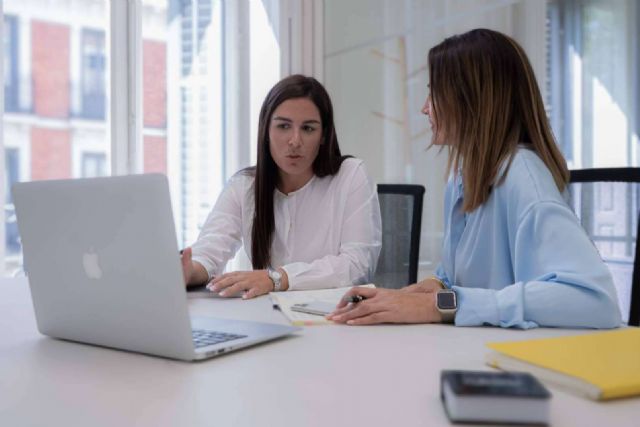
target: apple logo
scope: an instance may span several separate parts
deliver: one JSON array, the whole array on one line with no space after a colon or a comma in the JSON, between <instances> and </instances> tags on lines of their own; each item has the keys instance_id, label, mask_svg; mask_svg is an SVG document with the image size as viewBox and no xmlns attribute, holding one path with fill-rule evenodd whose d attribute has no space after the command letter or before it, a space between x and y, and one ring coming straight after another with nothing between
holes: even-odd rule
<instances>
[{"instance_id":1,"label":"apple logo","mask_svg":"<svg viewBox=\"0 0 640 427\"><path fill-rule=\"evenodd\" d=\"M82 260L85 273L90 279L100 279L102 276L102 271L99 265L97 254L92 247L88 250L90 251L83 254Z\"/></svg>"}]
</instances>

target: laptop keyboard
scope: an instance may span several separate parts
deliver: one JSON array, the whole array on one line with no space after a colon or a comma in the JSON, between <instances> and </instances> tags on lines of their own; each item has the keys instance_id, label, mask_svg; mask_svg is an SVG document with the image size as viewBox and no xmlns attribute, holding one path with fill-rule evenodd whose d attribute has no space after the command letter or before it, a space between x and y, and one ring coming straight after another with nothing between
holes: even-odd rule
<instances>
[{"instance_id":1,"label":"laptop keyboard","mask_svg":"<svg viewBox=\"0 0 640 427\"><path fill-rule=\"evenodd\" d=\"M196 329L192 330L193 341L196 348L198 348L238 339L245 338L248 336L228 333L226 333L206 330Z\"/></svg>"}]
</instances>

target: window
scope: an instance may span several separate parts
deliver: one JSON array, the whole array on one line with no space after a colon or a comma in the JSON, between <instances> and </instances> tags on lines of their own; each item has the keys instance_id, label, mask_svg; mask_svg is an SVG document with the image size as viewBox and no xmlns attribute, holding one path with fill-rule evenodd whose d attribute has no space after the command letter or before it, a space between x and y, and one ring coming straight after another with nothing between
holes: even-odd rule
<instances>
[{"instance_id":1,"label":"window","mask_svg":"<svg viewBox=\"0 0 640 427\"><path fill-rule=\"evenodd\" d=\"M5 218L6 224L5 239L6 255L15 255L20 253L21 249L14 206L11 192L11 188L14 183L18 182L20 174L19 166L20 156L19 150L15 148L5 148L5 170L6 174L5 185Z\"/></svg>"},{"instance_id":2,"label":"window","mask_svg":"<svg viewBox=\"0 0 640 427\"><path fill-rule=\"evenodd\" d=\"M103 153L83 153L82 158L82 165L81 170L82 176L87 178L105 176L106 174L106 155Z\"/></svg>"},{"instance_id":3,"label":"window","mask_svg":"<svg viewBox=\"0 0 640 427\"><path fill-rule=\"evenodd\" d=\"M193 243L228 178L240 169L250 165L255 148L251 130L257 126L259 107L267 91L279 78L279 53L272 24L262 1L185 0L177 3L166 0L144 0L142 17L143 77L143 116L144 172L159 172L167 174L170 183L179 244L185 246ZM263 56L270 60L254 59Z\"/></svg>"},{"instance_id":4,"label":"window","mask_svg":"<svg viewBox=\"0 0 640 427\"><path fill-rule=\"evenodd\" d=\"M640 108L640 28L637 24L640 19L640 6L634 0L616 0L604 2L593 0L554 0L548 4L549 39L548 62L549 81L548 102L553 129L571 168L638 166L640 162L639 144Z\"/></svg>"},{"instance_id":5,"label":"window","mask_svg":"<svg viewBox=\"0 0 640 427\"><path fill-rule=\"evenodd\" d=\"M7 23L14 17L19 26L7 25L4 35L5 55L15 46L17 60L8 59L5 64L21 64L17 96L26 108L3 117L3 138L19 148L18 161L8 157L3 176L18 164L18 180L29 180L101 176L117 173L159 172L168 175L179 245L191 244L229 176L250 164L254 145L251 130L257 123L257 115L252 116L253 106L262 102L267 90L279 79L281 63L276 33L282 31L279 21L287 6L281 8L280 1L190 0L137 0L127 1L87 0L5 0L3 4ZM20 248L7 242L4 249L5 275L20 269ZM14 216L8 211L3 218L8 237L12 232ZM5 175L5 184L13 179Z\"/></svg>"},{"instance_id":6,"label":"window","mask_svg":"<svg viewBox=\"0 0 640 427\"><path fill-rule=\"evenodd\" d=\"M105 93L106 75L106 65L105 40L104 31L82 29L81 53L82 61L82 113L83 117L91 119L104 119L105 115L106 101Z\"/></svg>"},{"instance_id":7,"label":"window","mask_svg":"<svg viewBox=\"0 0 640 427\"><path fill-rule=\"evenodd\" d=\"M596 1L592 0L555 0L548 3L548 103L554 132L571 169L610 167L640 166L639 139L640 113L640 25L640 6L637 1L629 0ZM594 186L583 185L580 196L585 214L577 213L587 219L585 225L604 260L608 264L622 301L628 306L628 285L631 281L635 251L635 232L640 195L634 186L611 183Z\"/></svg>"},{"instance_id":8,"label":"window","mask_svg":"<svg viewBox=\"0 0 640 427\"><path fill-rule=\"evenodd\" d=\"M4 215L5 237L4 258L0 260L0 268L10 275L21 270L21 249L14 210L9 191L11 184L17 181L42 180L104 175L109 173L109 148L106 115L107 96L105 90L107 86L105 36L108 0L84 0L80 2L69 2L65 0L5 0L3 4L5 28L3 39L5 50L5 105L7 113L3 118L3 135L5 158L3 175L6 194Z\"/></svg>"},{"instance_id":9,"label":"window","mask_svg":"<svg viewBox=\"0 0 640 427\"><path fill-rule=\"evenodd\" d=\"M16 16L4 16L4 56L5 60L4 65L4 83L5 111L10 112L17 111L19 107L18 100L18 35L18 22Z\"/></svg>"}]
</instances>

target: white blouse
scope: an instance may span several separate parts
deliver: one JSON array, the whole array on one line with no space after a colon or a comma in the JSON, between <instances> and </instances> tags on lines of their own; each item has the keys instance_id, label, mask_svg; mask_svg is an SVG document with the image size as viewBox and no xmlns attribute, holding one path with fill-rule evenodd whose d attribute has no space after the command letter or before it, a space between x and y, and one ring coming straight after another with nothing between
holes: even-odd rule
<instances>
[{"instance_id":1,"label":"white blouse","mask_svg":"<svg viewBox=\"0 0 640 427\"><path fill-rule=\"evenodd\" d=\"M286 195L277 190L274 193L274 211L275 227L270 254L273 268L282 268L287 272L290 290L343 287L367 283L373 279L381 247L381 218L376 186L367 174L362 160L350 158L344 160L337 175L320 178L315 176L302 188ZM232 258L243 243L247 255L251 258L251 237L254 209L254 177L240 171L230 179L204 224L197 240L192 247L193 259L204 266L212 278L223 273L227 262Z\"/></svg>"}]
</instances>

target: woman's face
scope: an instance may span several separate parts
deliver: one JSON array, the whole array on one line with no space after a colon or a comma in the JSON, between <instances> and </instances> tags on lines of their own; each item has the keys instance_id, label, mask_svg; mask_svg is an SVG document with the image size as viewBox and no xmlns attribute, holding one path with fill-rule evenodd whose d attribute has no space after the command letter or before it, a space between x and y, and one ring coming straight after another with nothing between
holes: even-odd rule
<instances>
[{"instance_id":1,"label":"woman's face","mask_svg":"<svg viewBox=\"0 0 640 427\"><path fill-rule=\"evenodd\" d=\"M274 110L269 127L269 146L271 155L278 167L282 179L308 180L313 174L312 165L318 154L320 145L322 141L322 124L319 110L309 98L292 98L283 102Z\"/></svg>"},{"instance_id":2,"label":"woman's face","mask_svg":"<svg viewBox=\"0 0 640 427\"><path fill-rule=\"evenodd\" d=\"M433 113L434 110L432 101L431 94L429 93L426 100L421 112L427 116L429 121L432 133L432 143L436 145L444 145L444 138L436 138L437 134L437 124L435 120L435 117Z\"/></svg>"}]
</instances>

